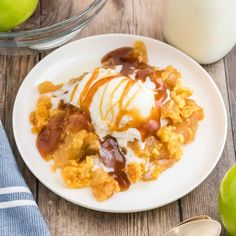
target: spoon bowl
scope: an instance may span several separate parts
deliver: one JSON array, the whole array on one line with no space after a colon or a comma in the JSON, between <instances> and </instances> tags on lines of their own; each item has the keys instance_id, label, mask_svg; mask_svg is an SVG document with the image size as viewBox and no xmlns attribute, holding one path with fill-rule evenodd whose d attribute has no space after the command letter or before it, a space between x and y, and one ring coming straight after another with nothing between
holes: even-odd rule
<instances>
[{"instance_id":1,"label":"spoon bowl","mask_svg":"<svg viewBox=\"0 0 236 236\"><path fill-rule=\"evenodd\" d=\"M178 225L166 233L165 236L201 236L219 236L221 232L221 227L220 223L214 220L210 219L201 219L199 220L195 220L191 221L188 220L179 225Z\"/></svg>"}]
</instances>

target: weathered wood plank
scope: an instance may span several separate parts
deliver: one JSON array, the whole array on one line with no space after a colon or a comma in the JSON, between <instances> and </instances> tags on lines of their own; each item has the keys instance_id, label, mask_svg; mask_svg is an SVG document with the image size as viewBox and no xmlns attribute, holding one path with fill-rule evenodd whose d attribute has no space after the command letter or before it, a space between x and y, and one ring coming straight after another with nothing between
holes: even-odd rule
<instances>
[{"instance_id":1,"label":"weathered wood plank","mask_svg":"<svg viewBox=\"0 0 236 236\"><path fill-rule=\"evenodd\" d=\"M115 235L119 236L122 235L148 235L147 224L147 220L146 213L124 214L114 214L98 212L79 207L66 201L59 197L54 194L45 187L40 184L40 192L43 192L43 195L40 194L39 202L41 203L41 208L44 215L50 228L52 235Z\"/></svg>"},{"instance_id":2,"label":"weathered wood plank","mask_svg":"<svg viewBox=\"0 0 236 236\"><path fill-rule=\"evenodd\" d=\"M224 60L225 62L226 77L227 83L228 92L229 100L229 104L231 116L232 129L233 133L234 146L234 150L236 153L236 145L235 147L236 141L236 45L231 52L226 56Z\"/></svg>"},{"instance_id":3,"label":"weathered wood plank","mask_svg":"<svg viewBox=\"0 0 236 236\"><path fill-rule=\"evenodd\" d=\"M80 37L85 37L91 35L113 33L117 33L138 34L155 38L163 41L162 26L162 22L163 8L164 0L155 0L155 4L151 4L151 0L110 0L105 7L94 20L90 23L88 27L84 29Z\"/></svg>"},{"instance_id":4,"label":"weathered wood plank","mask_svg":"<svg viewBox=\"0 0 236 236\"><path fill-rule=\"evenodd\" d=\"M81 235L85 236L90 235L118 235L140 236L151 235L162 236L168 230L179 222L179 210L177 201L165 207L147 212L128 214L113 214L97 212L80 207L70 203L57 196L41 184L39 186L39 205L53 235ZM82 33L80 37L98 34L109 33L126 33L139 34L161 39L163 39L161 27L161 21L163 0L156 1L155 4L150 4L150 0L134 0L130 1L126 0L109 0L103 11L96 17Z\"/></svg>"},{"instance_id":5,"label":"weathered wood plank","mask_svg":"<svg viewBox=\"0 0 236 236\"><path fill-rule=\"evenodd\" d=\"M223 96L227 111L228 115L228 132L226 145L222 156L218 164L214 170L210 175L201 185L188 195L181 200L181 203L183 211L183 218L185 219L196 215L205 214L210 216L215 219L219 220L217 198L218 200L218 190L220 182L224 175L227 170L235 163L234 148L232 140L232 129L230 121L230 117L228 101L228 95L227 90L223 59L217 63L204 67L210 74L218 86ZM221 235L225 235L224 231Z\"/></svg>"},{"instance_id":6,"label":"weathered wood plank","mask_svg":"<svg viewBox=\"0 0 236 236\"><path fill-rule=\"evenodd\" d=\"M24 163L16 147L13 135L12 126L12 113L15 97L19 87L21 83L29 71L34 65L38 60L38 56L24 56L14 57L8 56L7 59L5 71L6 71L5 77L6 85L4 91L6 95L4 101L5 128L16 159L19 166L25 178L27 183L34 194L36 193L36 179L28 169Z\"/></svg>"},{"instance_id":7,"label":"weathered wood plank","mask_svg":"<svg viewBox=\"0 0 236 236\"><path fill-rule=\"evenodd\" d=\"M7 56L0 56L0 118L4 125L5 120L4 113L4 108L6 93L5 95L6 79L6 68Z\"/></svg>"},{"instance_id":8,"label":"weathered wood plank","mask_svg":"<svg viewBox=\"0 0 236 236\"><path fill-rule=\"evenodd\" d=\"M154 209L150 211L147 212L148 217L147 222L148 220L148 229L149 235L154 236L163 236L163 234L172 228L180 222L180 211L178 203L178 201L177 201L165 206L158 209Z\"/></svg>"}]
</instances>

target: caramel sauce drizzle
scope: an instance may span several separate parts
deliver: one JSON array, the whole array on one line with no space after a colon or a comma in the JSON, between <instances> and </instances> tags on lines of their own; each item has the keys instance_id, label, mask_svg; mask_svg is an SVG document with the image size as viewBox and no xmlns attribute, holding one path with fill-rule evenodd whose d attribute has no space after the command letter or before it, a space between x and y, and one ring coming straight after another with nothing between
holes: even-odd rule
<instances>
[{"instance_id":1,"label":"caramel sauce drizzle","mask_svg":"<svg viewBox=\"0 0 236 236\"><path fill-rule=\"evenodd\" d=\"M107 83L104 89L100 102L99 107L99 111L101 119L104 120L104 118L102 114L103 114L102 104L103 104L105 94L107 90L109 83Z\"/></svg>"},{"instance_id":2,"label":"caramel sauce drizzle","mask_svg":"<svg viewBox=\"0 0 236 236\"><path fill-rule=\"evenodd\" d=\"M125 115L129 115L126 113L130 113L128 112L124 109L123 108L124 99L125 99L129 92L131 88L135 83L136 81L130 79L126 84L126 85L121 95L119 102L119 113L117 115L116 120L114 125L113 130L119 130L120 123L122 119L124 116Z\"/></svg>"},{"instance_id":3,"label":"caramel sauce drizzle","mask_svg":"<svg viewBox=\"0 0 236 236\"><path fill-rule=\"evenodd\" d=\"M80 106L83 110L84 106L84 104L87 104L85 103L84 102L84 101L86 98L88 91L89 91L92 84L96 79L99 73L99 68L96 68L93 73L93 74L89 80L86 84L80 95L79 102Z\"/></svg>"},{"instance_id":4,"label":"caramel sauce drizzle","mask_svg":"<svg viewBox=\"0 0 236 236\"><path fill-rule=\"evenodd\" d=\"M78 88L78 84L77 83L74 87L70 96L70 103L72 101Z\"/></svg>"},{"instance_id":5,"label":"caramel sauce drizzle","mask_svg":"<svg viewBox=\"0 0 236 236\"><path fill-rule=\"evenodd\" d=\"M89 115L89 109L92 102L94 96L99 88L110 81L120 76L119 74L115 74L115 75L108 76L103 78L104 79L99 80L92 85L91 88L89 88L83 101L81 98L82 93L80 96L80 105L86 114ZM84 91L83 89L82 94ZM86 86L87 88L87 85Z\"/></svg>"},{"instance_id":6,"label":"caramel sauce drizzle","mask_svg":"<svg viewBox=\"0 0 236 236\"><path fill-rule=\"evenodd\" d=\"M114 98L114 96L117 90L121 87L123 83L127 81L127 78L125 78L121 80L116 86L113 90L110 97L110 102L109 107L106 111L106 113L104 116L100 111L100 115L102 118L102 120L107 120L109 114L111 111L112 116L112 120L114 120L115 112L114 114L114 109L117 104L118 106L119 101L117 101L114 103L112 103L112 102ZM101 101L100 105L102 108L102 102L104 101ZM105 94L105 90L104 92L103 96Z\"/></svg>"}]
</instances>

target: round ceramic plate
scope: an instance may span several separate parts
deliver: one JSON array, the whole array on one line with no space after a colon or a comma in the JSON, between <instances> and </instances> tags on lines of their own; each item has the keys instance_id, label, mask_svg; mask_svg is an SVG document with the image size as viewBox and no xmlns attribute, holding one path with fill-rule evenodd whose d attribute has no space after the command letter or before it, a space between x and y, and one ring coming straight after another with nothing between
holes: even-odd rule
<instances>
[{"instance_id":1,"label":"round ceramic plate","mask_svg":"<svg viewBox=\"0 0 236 236\"><path fill-rule=\"evenodd\" d=\"M211 172L220 158L225 143L227 126L226 112L222 97L214 82L205 70L193 60L180 51L162 42L149 38L139 36L119 34L111 34L88 37L68 44L56 50L47 56L34 67L27 76L22 84L16 97L13 114L13 128L16 141L19 150L26 164L35 176L45 185L54 192L64 198L76 204L92 209L109 212L130 212L141 211L159 207L174 201L184 196L198 186ZM182 159L171 168L164 172L157 180L143 183L142 182L132 185L128 191L119 193L114 195L108 200L101 202L97 202L93 196L90 188L80 189L70 189L65 187L59 172L53 173L50 168L52 163L44 161L39 154L35 145L36 136L31 133L31 125L29 122L29 114L33 110L38 97L37 86L42 82L46 80L52 81L56 83L63 82L67 82L70 78L75 77L100 65L100 59L108 52L114 49L125 46L132 46L136 40L142 40L145 44L147 48L149 59L149 63L159 67L164 67L168 65L172 65L178 69L182 74L184 85L190 87L193 91L193 97L205 110L205 118L200 124L196 139L194 142L184 147L184 155Z\"/></svg>"}]
</instances>

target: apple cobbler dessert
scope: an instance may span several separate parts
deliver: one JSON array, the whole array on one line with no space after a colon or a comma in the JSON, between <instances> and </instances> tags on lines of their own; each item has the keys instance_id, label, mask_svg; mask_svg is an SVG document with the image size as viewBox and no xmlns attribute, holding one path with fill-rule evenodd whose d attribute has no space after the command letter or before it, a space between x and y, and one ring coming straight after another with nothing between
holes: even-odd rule
<instances>
[{"instance_id":1,"label":"apple cobbler dessert","mask_svg":"<svg viewBox=\"0 0 236 236\"><path fill-rule=\"evenodd\" d=\"M66 186L70 188L76 188L91 187L93 194L98 201L102 201L121 191L126 191L130 185L138 181L156 180L160 174L175 163L180 160L183 154L183 146L193 141L198 128L198 124L204 117L203 109L195 101L191 99L192 91L188 88L182 86L180 73L171 66L161 69L148 64L148 60L145 45L138 40L133 47L123 47L110 52L101 59L101 66L76 78L64 84L54 84L48 81L43 82L38 86L39 96L35 109L30 115L30 120L32 124L32 132L37 135L36 145L41 156L47 161L52 160L54 170L60 169L62 178Z\"/></svg>"}]
</instances>

